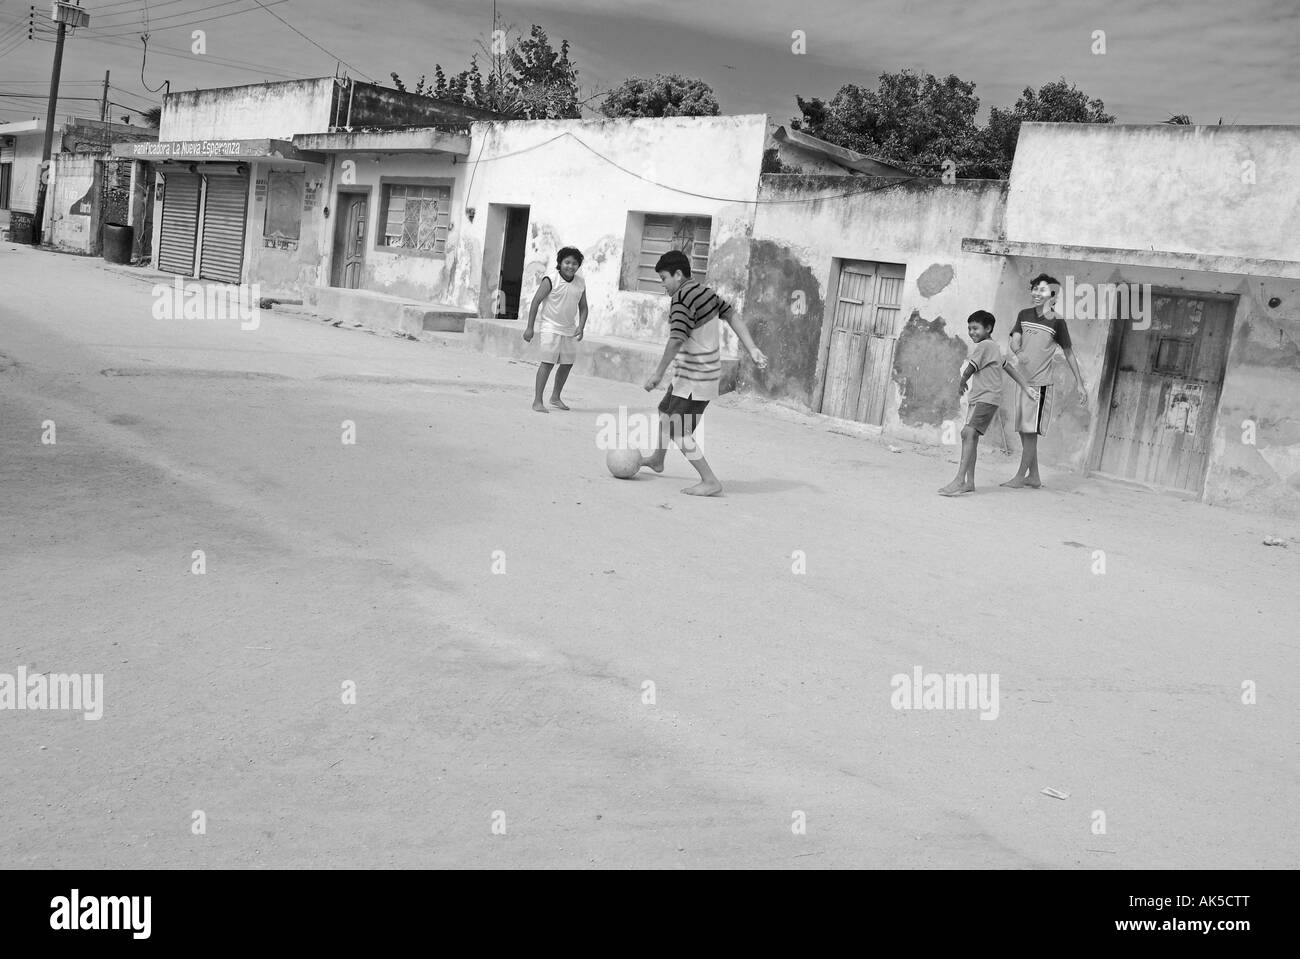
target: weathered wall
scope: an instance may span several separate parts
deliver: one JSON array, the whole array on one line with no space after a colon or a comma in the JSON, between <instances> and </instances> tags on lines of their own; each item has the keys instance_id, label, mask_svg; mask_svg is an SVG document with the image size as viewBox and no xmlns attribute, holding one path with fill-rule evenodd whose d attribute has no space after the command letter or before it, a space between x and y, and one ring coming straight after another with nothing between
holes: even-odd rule
<instances>
[{"instance_id":1,"label":"weathered wall","mask_svg":"<svg viewBox=\"0 0 1300 959\"><path fill-rule=\"evenodd\" d=\"M458 242L462 227L464 163L453 165L451 156L428 154L380 157L374 154L339 154L336 162L332 206L336 206L340 164L350 160L355 168L355 186L369 188L366 263L361 288L372 291L434 303L463 304L469 294L455 288L458 260L467 253ZM445 257L431 257L376 247L381 207L381 179L398 177L452 179L452 213ZM332 253L332 225L323 242L326 258ZM329 271L326 263L322 268L322 285L329 285Z\"/></svg>"},{"instance_id":2,"label":"weathered wall","mask_svg":"<svg viewBox=\"0 0 1300 959\"><path fill-rule=\"evenodd\" d=\"M1047 124L1027 123L1021 126L1011 177L1006 216L1007 240L1205 254L1218 253L1269 259L1300 261L1300 176L1300 126L1223 126Z\"/></svg>"},{"instance_id":3,"label":"weathered wall","mask_svg":"<svg viewBox=\"0 0 1300 959\"><path fill-rule=\"evenodd\" d=\"M165 98L158 137L160 141L215 139L247 139L270 138L288 140L296 133L319 132L328 130L335 82L333 78L314 79L199 90L173 93Z\"/></svg>"},{"instance_id":4,"label":"weathered wall","mask_svg":"<svg viewBox=\"0 0 1300 959\"><path fill-rule=\"evenodd\" d=\"M852 176L764 175L754 227L746 318L773 366L765 373L742 365L741 386L766 395L784 397L805 405L814 401L815 376L824 325L834 302L837 260L864 260L905 265L905 278L896 330L895 370L883 426L891 432L925 442L939 442L943 420L957 415L956 378L968 344L965 334L966 317L977 308L991 308L1003 266L998 259L960 251L963 236L995 235L1000 225L1006 184L994 181L961 181L949 186L937 180L908 181Z\"/></svg>"},{"instance_id":5,"label":"weathered wall","mask_svg":"<svg viewBox=\"0 0 1300 959\"><path fill-rule=\"evenodd\" d=\"M34 213L43 143L43 132L38 132L12 135L15 136L15 152L11 172L10 210Z\"/></svg>"},{"instance_id":6,"label":"weathered wall","mask_svg":"<svg viewBox=\"0 0 1300 959\"><path fill-rule=\"evenodd\" d=\"M1214 439L1204 498L1206 502L1300 513L1300 282L1185 271L1072 261L1011 257L997 293L995 315L1009 327L1019 309L1029 306L1028 280L1043 271L1063 282L1071 276L1074 284L1134 283L1195 293L1231 294L1239 297L1233 317L1233 334L1214 432ZM1110 330L1124 320L1067 319L1076 356L1088 390L1086 410L1079 406L1073 378L1059 352L1053 366L1058 396L1053 427L1038 445L1044 462L1084 469L1090 453L1104 438L1098 435L1098 412L1111 397L1099 395ZM1242 427L1249 419L1254 429ZM1277 307L1267 305L1276 297Z\"/></svg>"},{"instance_id":7,"label":"weathered wall","mask_svg":"<svg viewBox=\"0 0 1300 959\"><path fill-rule=\"evenodd\" d=\"M60 153L54 157L54 172L50 188L47 192L47 208L49 212L49 227L44 240L56 248L67 252L88 253L98 252L96 233L98 222L95 157L87 154Z\"/></svg>"},{"instance_id":8,"label":"weathered wall","mask_svg":"<svg viewBox=\"0 0 1300 959\"><path fill-rule=\"evenodd\" d=\"M1300 164L1300 128L1272 126L1199 127L1024 124L1020 134L1007 204L1005 238L1015 241L1240 257L1300 262L1300 181L1293 172ZM1017 258L1010 270L1019 289L1004 288L1004 302L1028 302L1024 283L1041 269L1064 281L1149 283L1181 290L1235 294L1239 297L1204 500L1291 512L1300 510L1300 285L1294 280L1180 270ZM1078 358L1091 393L1089 420L1096 414L1108 323L1071 324ZM1070 420L1042 444L1045 456L1082 466L1090 445L1099 442L1093 427L1083 425L1078 407L1069 401ZM1060 370L1056 381L1072 392L1072 377ZM1254 426L1254 443L1243 442L1246 420Z\"/></svg>"},{"instance_id":9,"label":"weathered wall","mask_svg":"<svg viewBox=\"0 0 1300 959\"><path fill-rule=\"evenodd\" d=\"M326 166L310 163L264 159L252 163L248 215L245 232L245 282L258 284L261 296L283 295L300 299L305 290L328 280L329 223L322 214L324 206L333 204L327 190L328 170ZM265 233L268 177L272 171L303 172L306 179L300 226L300 236L293 248L268 247Z\"/></svg>"},{"instance_id":10,"label":"weathered wall","mask_svg":"<svg viewBox=\"0 0 1300 959\"><path fill-rule=\"evenodd\" d=\"M496 280L493 259L500 242L498 217L489 215L492 204L527 205L530 212L521 309L525 311L542 275L553 268L556 251L567 244L580 248L586 257L582 271L587 285L591 333L661 342L666 336L666 296L619 289L629 212L710 215L713 227L708 282L740 305L746 290L753 205L745 203L756 195L765 136L766 116L747 116L474 124L470 159L472 183L464 203L477 211L472 223L461 216L455 289L465 305L486 309ZM724 349L734 350L734 337L728 329Z\"/></svg>"}]
</instances>

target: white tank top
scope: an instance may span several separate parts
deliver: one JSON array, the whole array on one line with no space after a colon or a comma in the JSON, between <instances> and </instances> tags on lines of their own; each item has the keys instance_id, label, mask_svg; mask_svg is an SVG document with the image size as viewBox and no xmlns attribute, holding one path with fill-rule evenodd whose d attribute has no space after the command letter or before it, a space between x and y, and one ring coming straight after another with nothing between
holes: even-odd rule
<instances>
[{"instance_id":1,"label":"white tank top","mask_svg":"<svg viewBox=\"0 0 1300 959\"><path fill-rule=\"evenodd\" d=\"M566 281L556 272L547 276L551 283L551 291L543 300L539 308L540 332L571 336L576 335L579 315L579 303L585 291L585 281L577 274L571 282Z\"/></svg>"}]
</instances>

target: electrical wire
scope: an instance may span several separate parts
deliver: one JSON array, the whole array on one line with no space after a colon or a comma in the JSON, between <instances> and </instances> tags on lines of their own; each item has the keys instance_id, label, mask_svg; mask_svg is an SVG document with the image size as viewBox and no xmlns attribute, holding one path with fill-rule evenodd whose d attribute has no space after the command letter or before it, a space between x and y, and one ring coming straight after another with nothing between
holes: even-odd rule
<instances>
[{"instance_id":1,"label":"electrical wire","mask_svg":"<svg viewBox=\"0 0 1300 959\"><path fill-rule=\"evenodd\" d=\"M863 189L821 196L783 199L766 199L728 198L686 190L653 180L625 167L601 153L573 133L566 131L541 143L512 152L466 162L476 164L511 158L539 149L566 137L572 139L601 160L630 176L671 192L696 198L720 202L755 205L771 205L794 204L846 198L878 192L924 178L917 176L887 178L889 182ZM469 190L467 186L466 197L468 202Z\"/></svg>"},{"instance_id":2,"label":"electrical wire","mask_svg":"<svg viewBox=\"0 0 1300 959\"><path fill-rule=\"evenodd\" d=\"M160 31L182 28L226 18L257 12L252 9L241 9L209 17L162 26L155 28ZM100 33L91 28L84 28L88 36L100 38L110 38L140 35L140 28L135 28L109 33ZM269 0L269 5L278 5L289 0ZM119 29L126 24L118 24L108 29ZM191 14L179 14L178 16L188 16ZM243 0L235 0L236 3Z\"/></svg>"},{"instance_id":3,"label":"electrical wire","mask_svg":"<svg viewBox=\"0 0 1300 959\"><path fill-rule=\"evenodd\" d=\"M337 61L372 83L377 81L318 43L279 15L267 8L275 4L279 0L272 0L266 3L261 0L251 0L257 5L301 37Z\"/></svg>"}]
</instances>

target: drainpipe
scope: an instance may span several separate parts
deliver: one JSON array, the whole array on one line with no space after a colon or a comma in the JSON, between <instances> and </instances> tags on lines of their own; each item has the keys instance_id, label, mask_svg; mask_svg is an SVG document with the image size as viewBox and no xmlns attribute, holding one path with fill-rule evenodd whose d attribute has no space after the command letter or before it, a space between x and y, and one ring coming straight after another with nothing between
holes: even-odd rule
<instances>
[{"instance_id":1,"label":"drainpipe","mask_svg":"<svg viewBox=\"0 0 1300 959\"><path fill-rule=\"evenodd\" d=\"M351 132L352 124L352 107L355 88L355 80L349 78L348 82L349 88L348 107L347 112L346 129Z\"/></svg>"}]
</instances>

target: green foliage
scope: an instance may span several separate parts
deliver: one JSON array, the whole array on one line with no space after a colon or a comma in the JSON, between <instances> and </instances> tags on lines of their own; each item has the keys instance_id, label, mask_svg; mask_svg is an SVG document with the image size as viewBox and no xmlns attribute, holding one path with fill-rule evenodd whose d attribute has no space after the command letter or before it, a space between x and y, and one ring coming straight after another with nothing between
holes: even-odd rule
<instances>
[{"instance_id":1,"label":"green foliage","mask_svg":"<svg viewBox=\"0 0 1300 959\"><path fill-rule=\"evenodd\" d=\"M436 64L431 84L422 75L413 93L492 110L507 117L530 119L579 118L577 66L570 56L568 41L562 41L558 51L552 47L544 30L534 24L528 36L507 41L511 28L497 21L493 43L478 42L479 52L472 54L468 69L447 76L441 64ZM405 92L406 86L394 72L392 78L396 88ZM480 66L480 54L486 64L486 76Z\"/></svg>"},{"instance_id":2,"label":"green foliage","mask_svg":"<svg viewBox=\"0 0 1300 959\"><path fill-rule=\"evenodd\" d=\"M630 77L607 94L599 109L605 116L631 118L679 116L717 116L721 111L712 88L701 79L659 74L651 78Z\"/></svg>"},{"instance_id":3,"label":"green foliage","mask_svg":"<svg viewBox=\"0 0 1300 959\"><path fill-rule=\"evenodd\" d=\"M847 83L828 101L795 97L801 116L791 121L794 128L903 168L917 176L942 176L947 160L954 164L958 178L1007 178L1021 124L1027 121L1087 123L1112 123L1115 117L1105 113L1103 101L1089 97L1063 79L1043 85L1037 92L1027 87L1010 111L994 107L987 125L982 128L975 122L980 100L975 94L975 84L950 75L943 79L906 70L882 74L874 90Z\"/></svg>"}]
</instances>

